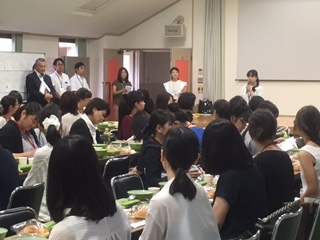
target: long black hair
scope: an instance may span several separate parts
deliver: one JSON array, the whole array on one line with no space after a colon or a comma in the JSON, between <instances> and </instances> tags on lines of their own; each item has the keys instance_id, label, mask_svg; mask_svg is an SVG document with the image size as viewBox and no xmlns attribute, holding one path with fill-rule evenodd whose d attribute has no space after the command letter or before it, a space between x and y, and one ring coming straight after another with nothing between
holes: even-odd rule
<instances>
[{"instance_id":1,"label":"long black hair","mask_svg":"<svg viewBox=\"0 0 320 240\"><path fill-rule=\"evenodd\" d=\"M257 78L256 81L256 87L260 86L259 85L259 80L260 82L259 78L258 73L256 70L252 69L248 71L247 76L248 77L256 77ZM252 90L255 91L255 89Z\"/></svg>"},{"instance_id":2,"label":"long black hair","mask_svg":"<svg viewBox=\"0 0 320 240\"><path fill-rule=\"evenodd\" d=\"M64 217L64 210L71 207L70 215L74 216L83 217L87 220L95 221L97 222L105 217L112 216L117 212L116 204L110 188L105 184L99 171L99 165L96 153L90 141L83 137L78 135L71 135L64 138L55 145L52 151L49 162L46 194L48 208L50 215L55 222L61 221Z\"/></svg>"},{"instance_id":3,"label":"long black hair","mask_svg":"<svg viewBox=\"0 0 320 240\"><path fill-rule=\"evenodd\" d=\"M15 97L8 95L2 98L0 102L3 109L0 115L4 115L8 113L9 111L10 106L12 106L14 108L16 104L17 100Z\"/></svg>"},{"instance_id":4,"label":"long black hair","mask_svg":"<svg viewBox=\"0 0 320 240\"><path fill-rule=\"evenodd\" d=\"M126 84L130 81L128 80L129 78L129 74L126 68L122 67L120 67L118 71L117 80L121 82L125 82ZM125 71L127 75L125 79L122 79L121 74L121 72L124 70Z\"/></svg>"},{"instance_id":5,"label":"long black hair","mask_svg":"<svg viewBox=\"0 0 320 240\"><path fill-rule=\"evenodd\" d=\"M197 190L193 183L186 173L192 164L197 160L199 151L199 142L195 134L189 129L185 127L179 126L170 129L167 133L163 142L163 153L165 157L169 163L172 169L175 173L175 178L172 183L169 189L169 193L173 195L177 193L181 193L184 197L190 201L194 199L196 195Z\"/></svg>"}]
</instances>

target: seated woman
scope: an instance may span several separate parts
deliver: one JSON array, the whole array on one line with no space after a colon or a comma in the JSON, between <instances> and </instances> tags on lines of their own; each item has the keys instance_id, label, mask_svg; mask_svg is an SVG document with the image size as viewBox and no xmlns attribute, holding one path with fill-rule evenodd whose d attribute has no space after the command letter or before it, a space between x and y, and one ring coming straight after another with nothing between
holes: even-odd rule
<instances>
[{"instance_id":1,"label":"seated woman","mask_svg":"<svg viewBox=\"0 0 320 240\"><path fill-rule=\"evenodd\" d=\"M69 135L70 130L74 122L80 118L81 116L78 111L78 106L77 99L75 93L69 91L62 93L60 100L60 107L62 114L62 121L61 119L62 125L62 137Z\"/></svg>"},{"instance_id":2,"label":"seated woman","mask_svg":"<svg viewBox=\"0 0 320 240\"><path fill-rule=\"evenodd\" d=\"M127 217L120 206L114 200L111 190L107 188L98 169L99 166L98 159L90 141L81 136L67 136L58 142L54 147L50 157L48 170L47 189L47 204L50 215L57 224L51 232L49 239L53 240L72 239L78 240L82 239L91 240L105 240L120 239L127 240L131 239L131 229Z\"/></svg>"},{"instance_id":3,"label":"seated woman","mask_svg":"<svg viewBox=\"0 0 320 240\"><path fill-rule=\"evenodd\" d=\"M179 107L182 111L186 113L189 119L189 122L192 122L193 120L193 107L195 106L195 102L196 98L195 94L194 94L190 92L185 92L181 94L177 102Z\"/></svg>"},{"instance_id":4,"label":"seated woman","mask_svg":"<svg viewBox=\"0 0 320 240\"><path fill-rule=\"evenodd\" d=\"M163 142L163 151L161 159L162 165L166 172L169 180L159 193L151 199L145 227L140 238L141 240L148 239L156 240L175 239L195 239L199 240L216 239L220 239L219 231L214 217L211 211L211 207L203 187L191 180L187 173L188 170L198 157L199 147L199 143L194 133L187 128L183 127L174 127L168 131Z\"/></svg>"},{"instance_id":5,"label":"seated woman","mask_svg":"<svg viewBox=\"0 0 320 240\"><path fill-rule=\"evenodd\" d=\"M171 112L164 110L159 109L152 112L150 117L149 122L145 129L147 140L144 141L138 160L137 169L138 173L143 174L145 188L152 187L159 187L158 183L167 177L162 177L162 173L164 170L161 164L160 158L161 154L161 149L163 140L167 132L171 127L174 121L174 116Z\"/></svg>"},{"instance_id":6,"label":"seated woman","mask_svg":"<svg viewBox=\"0 0 320 240\"><path fill-rule=\"evenodd\" d=\"M99 98L94 98L92 99L91 99L84 111L84 112L78 120L74 122L70 130L70 135L75 135L75 134L83 136L89 140L92 144L103 143L98 128L95 126L97 125L105 119L110 113L110 109L108 103L103 100Z\"/></svg>"},{"instance_id":7,"label":"seated woman","mask_svg":"<svg viewBox=\"0 0 320 240\"><path fill-rule=\"evenodd\" d=\"M216 119L209 124L205 130L203 138L202 153L202 163L206 172L215 175L220 175L217 185L214 199L213 212L216 218L220 233L222 239L236 238L244 232L249 230L253 233L255 224L258 218L265 217L268 212L268 206L264 180L262 175L258 168L254 165L251 155L247 149L238 131L232 123L224 119Z\"/></svg>"},{"instance_id":8,"label":"seated woman","mask_svg":"<svg viewBox=\"0 0 320 240\"><path fill-rule=\"evenodd\" d=\"M213 105L213 114L215 119L220 118L229 119L229 112L230 104L227 100L223 99L219 99L215 101Z\"/></svg>"},{"instance_id":9,"label":"seated woman","mask_svg":"<svg viewBox=\"0 0 320 240\"><path fill-rule=\"evenodd\" d=\"M18 171L18 167L17 163L12 154L9 150L2 148L0 144L0 157L1 161L0 174L0 187L1 191L0 198L0 210L4 210L7 209L8 204L10 196L13 190L21 184L19 175Z\"/></svg>"},{"instance_id":10,"label":"seated woman","mask_svg":"<svg viewBox=\"0 0 320 240\"><path fill-rule=\"evenodd\" d=\"M8 96L5 96L2 98L0 103L2 107L2 110L0 118L0 128L1 128L10 120L14 120L13 116L16 111L18 110L19 106L18 100L12 96Z\"/></svg>"},{"instance_id":11,"label":"seated woman","mask_svg":"<svg viewBox=\"0 0 320 240\"><path fill-rule=\"evenodd\" d=\"M37 126L38 122L38 118L41 110L41 105L35 102L33 102L23 105L18 109L14 115L15 120L9 120L5 126L0 129L0 143L2 147L7 149L13 153L14 157L33 157L36 150L40 145L40 144L34 130Z\"/></svg>"},{"instance_id":12,"label":"seated woman","mask_svg":"<svg viewBox=\"0 0 320 240\"><path fill-rule=\"evenodd\" d=\"M132 118L132 122L131 127L133 134L132 138L136 141L140 141L144 139L143 128L148 124L150 116L146 111L138 111Z\"/></svg>"},{"instance_id":13,"label":"seated woman","mask_svg":"<svg viewBox=\"0 0 320 240\"><path fill-rule=\"evenodd\" d=\"M138 91L142 92L144 96L145 106L144 111L145 111L149 114L151 114L154 109L154 103L152 99L150 97L148 90L144 89L139 89L136 91Z\"/></svg>"},{"instance_id":14,"label":"seated woman","mask_svg":"<svg viewBox=\"0 0 320 240\"><path fill-rule=\"evenodd\" d=\"M161 109L166 110L168 109L168 105L174 102L173 96L170 93L166 92L162 92L164 93L160 93L156 98L155 107L154 106L155 111L157 109Z\"/></svg>"},{"instance_id":15,"label":"seated woman","mask_svg":"<svg viewBox=\"0 0 320 240\"><path fill-rule=\"evenodd\" d=\"M61 126L61 114L55 108L51 108L45 107L41 112L39 120L39 126L42 132L46 135L47 143L46 145L38 149L35 153L32 167L28 175L23 184L25 186L33 185L37 183L45 183L45 188L40 209L39 215L38 219L43 222L47 222L51 220L47 207L46 198L46 188L47 176L49 160L53 147L61 138L60 132Z\"/></svg>"},{"instance_id":16,"label":"seated woman","mask_svg":"<svg viewBox=\"0 0 320 240\"><path fill-rule=\"evenodd\" d=\"M92 98L92 94L88 89L84 88L79 88L75 94L77 99L77 104L79 113L82 114L84 113L84 110L91 99Z\"/></svg>"},{"instance_id":17,"label":"seated woman","mask_svg":"<svg viewBox=\"0 0 320 240\"><path fill-rule=\"evenodd\" d=\"M294 200L295 191L294 188L294 174L291 160L288 154L279 148L274 141L276 135L277 123L275 116L268 110L257 109L250 117L249 124L249 131L250 135L261 151L254 159L256 165L262 173L266 187L269 209L269 213L271 213L282 207L284 202L290 202Z\"/></svg>"},{"instance_id":18,"label":"seated woman","mask_svg":"<svg viewBox=\"0 0 320 240\"><path fill-rule=\"evenodd\" d=\"M246 128L251 111L248 105L245 101L241 96L234 96L229 102L230 105L229 110L229 115L228 120L235 125L235 126L239 132L240 133Z\"/></svg>"},{"instance_id":19,"label":"seated woman","mask_svg":"<svg viewBox=\"0 0 320 240\"><path fill-rule=\"evenodd\" d=\"M301 201L304 201L304 197L316 198L320 196L320 114L317 108L313 106L305 106L300 109L296 115L296 118L294 122L294 132L301 136L305 143L305 145L300 150L298 154L298 158L300 162L301 170L300 172L301 176L302 185L301 194Z\"/></svg>"},{"instance_id":20,"label":"seated woman","mask_svg":"<svg viewBox=\"0 0 320 240\"><path fill-rule=\"evenodd\" d=\"M127 94L123 94L123 99L120 103L119 110L119 123L118 127L119 131L119 136L118 136L120 140L126 140L130 138L133 134L131 127L132 123L132 118L137 112L142 111L144 110L145 104L144 99L144 95L139 91L132 91Z\"/></svg>"}]
</instances>

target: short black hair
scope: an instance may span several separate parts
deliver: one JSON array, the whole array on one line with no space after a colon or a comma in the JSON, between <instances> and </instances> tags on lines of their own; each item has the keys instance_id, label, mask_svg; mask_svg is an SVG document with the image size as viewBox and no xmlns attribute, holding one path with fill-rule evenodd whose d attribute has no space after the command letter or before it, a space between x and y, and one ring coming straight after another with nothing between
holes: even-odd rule
<instances>
[{"instance_id":1,"label":"short black hair","mask_svg":"<svg viewBox=\"0 0 320 240\"><path fill-rule=\"evenodd\" d=\"M168 105L168 110L172 112L173 113L175 117L175 121L178 121L184 124L185 124L189 121L190 122L189 118L185 112L179 109L179 105L176 103L172 103Z\"/></svg>"},{"instance_id":2,"label":"short black hair","mask_svg":"<svg viewBox=\"0 0 320 240\"><path fill-rule=\"evenodd\" d=\"M81 88L77 90L76 93L77 101L79 102L80 100L84 100L92 97L92 94L89 90L85 88Z\"/></svg>"},{"instance_id":3,"label":"short black hair","mask_svg":"<svg viewBox=\"0 0 320 240\"><path fill-rule=\"evenodd\" d=\"M145 138L147 138L156 133L156 127L159 125L163 127L167 122L172 123L174 122L175 118L173 113L167 110L159 109L155 110L154 110L150 116L149 121L148 127L145 130Z\"/></svg>"},{"instance_id":4,"label":"short black hair","mask_svg":"<svg viewBox=\"0 0 320 240\"><path fill-rule=\"evenodd\" d=\"M150 116L146 111L140 111L138 112L132 116L132 121L131 128L136 140L140 141L140 140L144 139L143 128L148 124Z\"/></svg>"},{"instance_id":5,"label":"short black hair","mask_svg":"<svg viewBox=\"0 0 320 240\"><path fill-rule=\"evenodd\" d=\"M155 107L154 109L164 109L164 110L168 109L168 103L170 98L174 99L172 95L170 93L166 92L163 92L159 94L156 98Z\"/></svg>"},{"instance_id":6,"label":"short black hair","mask_svg":"<svg viewBox=\"0 0 320 240\"><path fill-rule=\"evenodd\" d=\"M64 64L64 60L61 58L57 58L53 61L53 65L56 66L59 60L60 61Z\"/></svg>"},{"instance_id":7,"label":"short black hair","mask_svg":"<svg viewBox=\"0 0 320 240\"><path fill-rule=\"evenodd\" d=\"M18 121L19 121L21 117L21 113L24 111L26 111L26 115L28 116L29 115L36 116L36 120L38 120L41 112L42 108L40 104L36 102L31 102L24 105L21 105L19 109L18 109L14 115L15 120Z\"/></svg>"},{"instance_id":8,"label":"short black hair","mask_svg":"<svg viewBox=\"0 0 320 240\"><path fill-rule=\"evenodd\" d=\"M14 96L18 101L19 104L21 105L23 101L23 100L22 96L20 92L16 90L11 90L13 91L10 91L8 95L10 96Z\"/></svg>"},{"instance_id":9,"label":"short black hair","mask_svg":"<svg viewBox=\"0 0 320 240\"><path fill-rule=\"evenodd\" d=\"M302 107L298 112L297 112L295 121L294 122L294 128L296 129L297 127L308 136L310 140L314 141L316 144L320 145L320 114L319 110L315 107L311 105L310 105Z\"/></svg>"},{"instance_id":10,"label":"short black hair","mask_svg":"<svg viewBox=\"0 0 320 240\"><path fill-rule=\"evenodd\" d=\"M276 119L279 115L279 111L276 105L271 102L272 101L266 100L264 101L263 101L256 107L259 109L268 109L275 117Z\"/></svg>"},{"instance_id":11,"label":"short black hair","mask_svg":"<svg viewBox=\"0 0 320 240\"><path fill-rule=\"evenodd\" d=\"M250 153L245 145L243 140L239 132L234 125L226 119L219 118L209 123L205 130L203 135L202 150L202 158L201 162L206 172L215 175L219 175L224 172L231 169L236 169L241 168L253 162L252 157Z\"/></svg>"},{"instance_id":12,"label":"short black hair","mask_svg":"<svg viewBox=\"0 0 320 240\"><path fill-rule=\"evenodd\" d=\"M93 114L93 110L95 109L99 111L106 111L106 115L103 117L105 117L109 116L110 112L110 108L108 103L100 98L94 98L90 100L86 107L84 111L84 113L88 115L92 115Z\"/></svg>"},{"instance_id":13,"label":"short black hair","mask_svg":"<svg viewBox=\"0 0 320 240\"><path fill-rule=\"evenodd\" d=\"M66 91L61 95L60 102L60 107L62 114L63 115L67 113L70 113L74 115L78 115L78 107L77 103L78 103L76 95L74 92Z\"/></svg>"},{"instance_id":14,"label":"short black hair","mask_svg":"<svg viewBox=\"0 0 320 240\"><path fill-rule=\"evenodd\" d=\"M46 197L47 201L47 205L50 215L55 222L60 222L64 217L64 209L71 208L69 215L74 216L83 217L87 220L95 221L97 222L105 217L112 216L117 212L116 204L110 188L104 182L100 173L98 159L95 151L90 141L83 137L78 135L70 135L59 141L54 147L49 160Z\"/></svg>"},{"instance_id":15,"label":"short black hair","mask_svg":"<svg viewBox=\"0 0 320 240\"><path fill-rule=\"evenodd\" d=\"M250 100L248 104L250 109L251 109L252 112L256 110L257 109L259 104L264 101L264 98L260 96L256 95L254 96L250 99Z\"/></svg>"},{"instance_id":16,"label":"short black hair","mask_svg":"<svg viewBox=\"0 0 320 240\"><path fill-rule=\"evenodd\" d=\"M249 127L248 125L250 135L254 141L261 142L262 142L275 139L277 128L277 121L275 117L272 112L266 109L258 109L252 113L249 120Z\"/></svg>"},{"instance_id":17,"label":"short black hair","mask_svg":"<svg viewBox=\"0 0 320 240\"><path fill-rule=\"evenodd\" d=\"M177 67L173 67L170 69L170 73L171 75L174 70L178 72L179 74L179 69Z\"/></svg>"},{"instance_id":18,"label":"short black hair","mask_svg":"<svg viewBox=\"0 0 320 240\"><path fill-rule=\"evenodd\" d=\"M230 120L233 115L236 118L243 118L244 121L248 122L249 116L250 118L251 111L246 101L240 96L235 96L229 101L230 105L229 110L229 115L228 119Z\"/></svg>"},{"instance_id":19,"label":"short black hair","mask_svg":"<svg viewBox=\"0 0 320 240\"><path fill-rule=\"evenodd\" d=\"M174 127L169 130L166 135L163 142L163 153L165 157L169 163L172 169L175 173L175 178L170 187L169 190L170 195L173 195L177 193L181 193L184 197L190 201L195 198L197 191L193 183L190 179L186 174L191 165L195 163L198 157L199 149L199 143L198 139L195 134L189 129L185 127L179 126L178 127Z\"/></svg>"},{"instance_id":20,"label":"short black hair","mask_svg":"<svg viewBox=\"0 0 320 240\"><path fill-rule=\"evenodd\" d=\"M195 94L194 94L190 92L185 92L181 94L178 100L179 107L182 109L184 109L192 111L193 107L194 107L196 98Z\"/></svg>"},{"instance_id":21,"label":"short black hair","mask_svg":"<svg viewBox=\"0 0 320 240\"><path fill-rule=\"evenodd\" d=\"M227 100L223 99L219 99L215 101L213 105L213 109L220 118L229 119L229 112L230 104Z\"/></svg>"},{"instance_id":22,"label":"short black hair","mask_svg":"<svg viewBox=\"0 0 320 240\"><path fill-rule=\"evenodd\" d=\"M9 111L10 106L12 106L14 108L16 104L17 100L15 97L7 95L2 98L0 102L3 109L0 115L4 115L8 113Z\"/></svg>"},{"instance_id":23,"label":"short black hair","mask_svg":"<svg viewBox=\"0 0 320 240\"><path fill-rule=\"evenodd\" d=\"M83 62L79 62L75 64L74 68L75 70L78 69L83 66L84 68L85 66L85 64Z\"/></svg>"}]
</instances>

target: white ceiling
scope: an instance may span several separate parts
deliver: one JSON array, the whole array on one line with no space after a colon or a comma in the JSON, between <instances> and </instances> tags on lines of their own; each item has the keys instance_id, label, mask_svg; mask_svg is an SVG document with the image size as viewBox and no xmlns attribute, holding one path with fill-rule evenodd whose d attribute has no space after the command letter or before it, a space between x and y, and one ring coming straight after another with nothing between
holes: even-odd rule
<instances>
[{"instance_id":1,"label":"white ceiling","mask_svg":"<svg viewBox=\"0 0 320 240\"><path fill-rule=\"evenodd\" d=\"M0 31L6 32L25 33L66 37L93 38L99 38L105 35L121 35L131 29L180 0L0 0ZM96 10L81 10L80 14L92 16L85 16L75 15L74 12L84 5L101 5L104 1L106 4ZM169 24L173 19L168 19Z\"/></svg>"}]
</instances>

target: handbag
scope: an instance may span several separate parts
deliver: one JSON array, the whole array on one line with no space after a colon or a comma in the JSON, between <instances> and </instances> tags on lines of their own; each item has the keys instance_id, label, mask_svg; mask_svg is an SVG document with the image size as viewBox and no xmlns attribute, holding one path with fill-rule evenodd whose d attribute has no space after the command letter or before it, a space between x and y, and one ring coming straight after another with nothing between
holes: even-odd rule
<instances>
[{"instance_id":1,"label":"handbag","mask_svg":"<svg viewBox=\"0 0 320 240\"><path fill-rule=\"evenodd\" d=\"M286 213L292 212L296 212L300 207L300 200L298 200L287 204L283 207L277 210L266 217L262 219L257 218L259 219L255 225L256 231L260 230L261 236L260 235L260 240L270 240L272 235L273 229L276 222L280 216Z\"/></svg>"},{"instance_id":2,"label":"handbag","mask_svg":"<svg viewBox=\"0 0 320 240\"><path fill-rule=\"evenodd\" d=\"M213 104L211 100L210 102L210 100L206 98L202 100L199 100L199 108L198 112L204 114L212 114L213 112Z\"/></svg>"}]
</instances>

